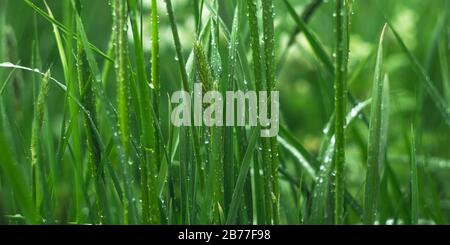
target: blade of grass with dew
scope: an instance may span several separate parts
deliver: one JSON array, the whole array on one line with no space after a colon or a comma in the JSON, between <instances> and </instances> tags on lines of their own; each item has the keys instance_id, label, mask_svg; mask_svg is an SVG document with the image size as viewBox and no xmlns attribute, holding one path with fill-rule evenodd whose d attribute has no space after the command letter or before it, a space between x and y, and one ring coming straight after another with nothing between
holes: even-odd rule
<instances>
[{"instance_id":1,"label":"blade of grass with dew","mask_svg":"<svg viewBox=\"0 0 450 245\"><path fill-rule=\"evenodd\" d=\"M110 217L107 210L108 210L107 202L105 194L106 194L104 183L104 176L102 163L102 154L99 141L95 135L95 130L89 122L89 118L85 116L84 124L85 126L86 141L88 150L88 161L91 168L95 184L97 199L97 203L99 222L102 223L109 223ZM84 49L83 43L80 39L77 43L77 59L78 81L80 92L80 101L88 111L93 122L97 124L96 100L93 88L94 79L92 77Z\"/></svg>"},{"instance_id":2,"label":"blade of grass with dew","mask_svg":"<svg viewBox=\"0 0 450 245\"><path fill-rule=\"evenodd\" d=\"M59 54L61 63L63 68L63 73L66 80L66 84L69 91L72 95L78 96L78 90L77 86L75 82L76 80L72 71L73 67L72 55L67 55L64 49L72 50L72 39L70 38L63 41L62 37L56 24L51 22L58 49ZM68 108L69 115L70 121L70 134L66 135L68 137L62 139L66 142L64 144L69 145L71 141L76 155L81 156L81 130L78 124L78 110L77 106L75 102L69 98L68 94L66 94L64 103ZM73 161L73 165L75 170L84 168L80 164L81 159L78 159L78 161ZM55 19L49 6L45 0L44 2L45 6L47 10L49 18ZM70 12L68 15L65 11L63 16L67 19L71 19ZM66 30L71 31L71 29L66 28ZM63 126L66 121L63 120ZM69 28L73 28L70 25ZM82 212L79 209L78 212Z\"/></svg>"},{"instance_id":3,"label":"blade of grass with dew","mask_svg":"<svg viewBox=\"0 0 450 245\"><path fill-rule=\"evenodd\" d=\"M154 117L153 121L155 130L154 129L154 133L155 145L154 144L155 152L154 157L156 165L159 165L162 169L161 164L166 168L170 159L167 158L167 152L166 155L166 160L162 164L161 162L163 159L161 155L161 151L164 146L162 146L163 142L162 137L156 128L158 128L161 123L160 114L160 93L161 88L160 73L160 57L159 59L160 52L159 41L160 43L159 32L159 18L157 0L152 0L152 9L151 13L152 23L152 52L151 63L152 67L151 72L151 82L153 86L153 107ZM156 167L154 163L153 169Z\"/></svg>"},{"instance_id":4,"label":"blade of grass with dew","mask_svg":"<svg viewBox=\"0 0 450 245\"><path fill-rule=\"evenodd\" d=\"M127 28L127 22L126 13L127 5L125 0L116 0L113 2L114 20L114 29L116 33L115 44L115 55L116 59L115 62L117 85L118 109L119 129L120 141L123 148L123 154L119 156L122 162L128 163L123 166L124 170L129 168L131 150L130 133L130 117L129 113L130 97L130 83L128 69L128 39L126 34ZM125 209L125 223L133 223L127 209Z\"/></svg>"},{"instance_id":5,"label":"blade of grass with dew","mask_svg":"<svg viewBox=\"0 0 450 245\"><path fill-rule=\"evenodd\" d=\"M253 70L253 74L255 81L255 87L258 92L263 90L265 86L262 75L261 52L261 48L259 40L259 33L256 0L247 0L248 23L250 30L250 46L252 50ZM270 203L268 202L268 198L264 197L268 194L268 186L264 184L260 185L265 181L263 177L259 174L263 168L265 167L268 160L263 153L262 164L264 166L260 170L260 166L257 160L257 156L255 156L256 160L254 165L255 179L255 190L257 190L255 195L258 203L257 208L257 213L259 214L258 221L261 224L266 224L270 222L268 215L266 215L270 212L265 210L270 208ZM264 142L263 144L264 150L267 150ZM265 216L261 216L262 213Z\"/></svg>"},{"instance_id":6,"label":"blade of grass with dew","mask_svg":"<svg viewBox=\"0 0 450 245\"><path fill-rule=\"evenodd\" d=\"M181 150L180 151L180 170L186 177L186 194L179 196L186 201L183 205L186 209L185 215L181 214L184 223L187 224L195 223L197 217L196 213L197 193L204 193L196 191L197 181L204 171L199 172L196 168L196 166L202 166L202 164L196 156L204 157L199 155L201 151L200 140L197 130L194 128L184 128L187 130L179 131L180 135L177 145L179 145ZM186 82L193 82L194 75L191 77L191 81L189 81L189 76L187 72L188 70L192 75L194 71L194 50L192 50L187 60L187 62L184 66L184 61L180 62L180 56L183 60L182 54L177 52L176 58L175 58L181 68L182 79L186 73ZM201 30L199 36L195 37L202 42L206 42L211 32L211 18L208 18L208 20ZM179 44L180 42L177 29L172 29L176 31L172 33L174 42ZM190 155L192 151L191 145L194 145L194 153L195 165L191 164L192 160ZM182 87L184 88L184 80L182 80ZM202 183L200 182L200 189L202 189ZM181 45L177 45L179 46L181 51ZM185 90L190 90L190 87ZM176 18L172 15L173 19ZM174 28L177 28L175 24Z\"/></svg>"},{"instance_id":7,"label":"blade of grass with dew","mask_svg":"<svg viewBox=\"0 0 450 245\"><path fill-rule=\"evenodd\" d=\"M225 161L225 156L230 156L233 154L227 150L224 134L226 134L227 128L222 130L216 123L210 129L210 138L211 156L210 160L215 166L211 166L211 172L215 171L216 180L213 181L214 185L214 193L213 204L214 208L213 212L212 223L220 224L224 224L225 215L223 207L228 208L223 203L229 203L225 195L226 191L225 182L224 183L225 162L229 165L234 162ZM220 87L223 70L222 60L219 48L220 34L219 20L211 18L211 33L210 56L210 63L213 86L213 89L217 90L225 94L225 93ZM217 2L217 8L219 8L219 2ZM227 83L222 83L224 87ZM234 26L234 19L233 24Z\"/></svg>"},{"instance_id":8,"label":"blade of grass with dew","mask_svg":"<svg viewBox=\"0 0 450 245\"><path fill-rule=\"evenodd\" d=\"M138 92L139 99L137 102L139 109L139 114L141 149L143 156L140 160L141 170L141 181L142 201L143 223L151 223L156 224L159 220L159 215L158 200L156 190L156 180L154 177L157 171L157 165L160 162L159 153L155 139L155 133L153 124L156 119L152 117L150 110L148 106L151 102L149 94L150 94L145 67L143 47L141 45L141 37L139 33L137 22L137 5L136 0L128 0L129 13L135 47L135 54L137 58ZM153 55L157 56L157 53L152 52L152 77L159 67L153 68L159 64L153 60ZM156 105L157 87L153 84L155 89L154 94L154 105ZM152 44L159 41L152 38ZM152 4L152 14L156 6ZM152 29L153 27L153 19L152 21Z\"/></svg>"},{"instance_id":9,"label":"blade of grass with dew","mask_svg":"<svg viewBox=\"0 0 450 245\"><path fill-rule=\"evenodd\" d=\"M450 109L449 107L437 89L433 84L433 82L419 62L407 47L403 40L392 24L388 20L387 22L388 24L402 50L407 56L412 65L412 67L419 78L421 83L425 88L430 97L441 114L446 124L450 127Z\"/></svg>"},{"instance_id":10,"label":"blade of grass with dew","mask_svg":"<svg viewBox=\"0 0 450 245\"><path fill-rule=\"evenodd\" d=\"M335 67L335 78L334 82L335 90L335 108L336 112L335 121L335 131L336 135L335 140L335 182L334 215L334 220L335 224L341 224L345 221L343 220L344 186L345 153L345 133L344 126L345 128L346 98L346 75L348 59L346 59L348 50L346 39L345 27L346 1L344 0L336 0L335 20L336 18L335 25L336 45L335 50L336 54Z\"/></svg>"},{"instance_id":11,"label":"blade of grass with dew","mask_svg":"<svg viewBox=\"0 0 450 245\"><path fill-rule=\"evenodd\" d=\"M159 32L159 19L157 5L157 0L152 0L152 10L151 14L152 20L152 56L151 61L152 67L151 72L151 81L154 89L153 94L153 102L154 100L153 106L156 116L154 120L156 124L160 125L160 92L161 88L160 73L160 61L159 56L160 52L159 41L160 43ZM162 158L161 155L161 140L158 134L155 129L155 136L156 162L160 162Z\"/></svg>"},{"instance_id":12,"label":"blade of grass with dew","mask_svg":"<svg viewBox=\"0 0 450 245\"><path fill-rule=\"evenodd\" d=\"M378 200L380 181L380 175L379 171L383 163L385 151L384 151L386 142L383 139L383 119L386 115L387 111L383 108L385 93L385 86L387 86L387 76L383 78L383 43L386 26L384 26L380 36L373 83L372 96L373 103L372 103L370 120L369 131L368 153L366 178L365 187L364 210L364 224L373 224L376 218L378 210Z\"/></svg>"},{"instance_id":13,"label":"blade of grass with dew","mask_svg":"<svg viewBox=\"0 0 450 245\"><path fill-rule=\"evenodd\" d=\"M263 30L265 66L266 76L266 82L268 91L272 91L276 87L275 48L274 19L275 14L272 0L262 0L263 22ZM270 154L272 187L273 192L271 196L273 208L273 220L274 224L279 224L280 220L279 205L280 199L278 175L279 161L278 144L276 136L269 139ZM269 111L269 115L272 117L276 117L276 115ZM274 118L278 122L279 118Z\"/></svg>"},{"instance_id":14,"label":"blade of grass with dew","mask_svg":"<svg viewBox=\"0 0 450 245\"><path fill-rule=\"evenodd\" d=\"M411 163L410 168L410 177L411 199L411 224L414 225L418 225L419 207L419 200L420 196L419 191L419 186L418 169L416 155L415 129L411 126L410 152Z\"/></svg>"},{"instance_id":15,"label":"blade of grass with dew","mask_svg":"<svg viewBox=\"0 0 450 245\"><path fill-rule=\"evenodd\" d=\"M177 24L174 13L171 0L165 0L166 6L167 11L172 32L174 44L175 45L176 55L178 62L182 80L182 85L184 90L190 92L190 87L188 81L189 81L188 76L185 65L185 60L182 54L181 44L178 32ZM197 167L198 177L199 181L199 185L200 190L204 190L204 174L202 169L203 159L201 152L200 140L198 131L194 127L190 127L191 132L193 140L194 154Z\"/></svg>"},{"instance_id":16,"label":"blade of grass with dew","mask_svg":"<svg viewBox=\"0 0 450 245\"><path fill-rule=\"evenodd\" d=\"M254 154L254 150L260 134L260 127L258 126L253 128L250 136L250 141L243 159L242 158L242 163L233 193L232 200L226 222L226 224L234 224L237 217L237 215L240 199L242 195L241 194L243 190L246 178L247 178L251 163L252 158Z\"/></svg>"},{"instance_id":17,"label":"blade of grass with dew","mask_svg":"<svg viewBox=\"0 0 450 245\"><path fill-rule=\"evenodd\" d=\"M95 89L97 96L102 101L99 104L105 107L104 114L109 126L113 132L118 132L117 119L117 112L109 99L105 94L103 90L102 81L97 79L101 78L101 74L99 70L90 48L85 48L86 56L93 76L96 80L95 85ZM132 190L130 184L131 181L128 170L128 163L122 158L120 158L120 166L123 176L123 189L119 186L115 185L116 191L119 193L124 192L124 199L122 200L124 208L125 218L129 214L129 221L134 223L137 218L137 211L135 205L132 201ZM84 47L89 47L87 38L82 21L78 14L75 18L77 25L77 29ZM125 154L123 149L122 149L118 135L114 135L113 139L119 156L121 156ZM108 166L108 170L113 171L112 167ZM97 137L100 139L100 134L96 132ZM101 144L103 152L105 145ZM71 5L75 6L73 0Z\"/></svg>"},{"instance_id":18,"label":"blade of grass with dew","mask_svg":"<svg viewBox=\"0 0 450 245\"><path fill-rule=\"evenodd\" d=\"M247 0L248 22L249 20L250 35L253 63L253 70L255 82L255 86L258 92L263 90L266 88L266 84L263 80L262 67L261 48L259 36L258 22L257 11L257 5L255 0ZM262 147L262 160L263 180L264 184L262 189L264 189L264 199L265 219L262 224L270 224L272 219L272 200L271 181L268 174L272 172L270 165L269 141L265 139L261 141Z\"/></svg>"},{"instance_id":19,"label":"blade of grass with dew","mask_svg":"<svg viewBox=\"0 0 450 245\"><path fill-rule=\"evenodd\" d=\"M324 130L325 134L324 139L320 148L318 159L311 162L317 173L315 176L310 176L316 180L316 185L314 188L312 201L319 204L317 209L313 204L313 209L310 214L313 216L308 218L314 223L324 223L325 213L329 211L324 206L320 207L323 203L324 205L330 194L326 183L330 183L328 179L335 176L332 170L334 167L333 161L335 153L334 151L335 145L335 116L333 115L330 119ZM354 107L346 116L346 128L357 118L361 111L365 109L371 102L371 100L366 101L361 103ZM362 217L362 209L358 204L358 203L349 192L347 189L344 194L344 198L345 204L352 208L358 216ZM305 157L305 159L314 159L311 155L310 157ZM306 154L309 152L305 152L301 154Z\"/></svg>"},{"instance_id":20,"label":"blade of grass with dew","mask_svg":"<svg viewBox=\"0 0 450 245\"><path fill-rule=\"evenodd\" d=\"M233 133L234 127L226 126L224 130L223 145L224 146L223 153L224 194L225 211L225 215L227 215L232 198L232 194L234 189L235 179L235 170L233 142ZM228 75L226 83L222 83L222 95L227 91L232 91L234 88L234 83L236 64L236 54L238 43L237 45L238 40L239 24L240 18L239 20L240 3L239 6L236 8L233 20L232 29L230 40L228 62L229 63L228 70L229 75ZM219 27L217 22L217 32Z\"/></svg>"},{"instance_id":21,"label":"blade of grass with dew","mask_svg":"<svg viewBox=\"0 0 450 245\"><path fill-rule=\"evenodd\" d=\"M127 25L126 13L127 5L125 0L115 0L113 5L114 17L114 29L116 33L115 44L116 68L117 90L118 103L119 123L119 132L122 146L123 146L125 155L123 156L128 162L131 149L130 142L130 121L129 109L130 89L127 58L128 56L128 40L126 35Z\"/></svg>"},{"instance_id":22,"label":"blade of grass with dew","mask_svg":"<svg viewBox=\"0 0 450 245\"><path fill-rule=\"evenodd\" d=\"M280 136L278 136L278 140L282 147L292 154L298 161L306 173L316 182L316 186L314 190L313 201L321 205L325 203L327 187L324 180L329 178L330 175L324 173L331 173L333 165L332 162L334 155L333 151L335 142L334 127L334 116L333 116L324 131L325 133L325 138L321 147L318 159L311 155L289 132L283 125L280 125ZM346 118L346 128L358 117L360 111L364 110L371 102L371 100L367 100L354 107L348 114ZM358 216L362 217L362 209L358 204L354 197L346 189L344 200L346 205L350 207ZM315 216L307 218L310 222L318 224L323 223L324 213L324 209L316 209L309 213ZM319 181L322 177L322 182Z\"/></svg>"},{"instance_id":23,"label":"blade of grass with dew","mask_svg":"<svg viewBox=\"0 0 450 245\"><path fill-rule=\"evenodd\" d=\"M78 90L75 77L72 70L70 59L71 55L68 56L65 50L62 37L61 36L59 30L55 24L52 24L53 31L57 45L61 63L63 68L63 72L68 90L74 96L78 97ZM71 136L72 140L72 146L76 155L79 156L81 155L81 139L79 126L78 119L78 111L76 103L72 100L68 100L70 115L72 126L72 132ZM52 18L54 18L51 10L49 6L46 1L44 1L48 14ZM71 43L69 40L67 47L67 49L71 50ZM65 98L68 99L68 97Z\"/></svg>"}]
</instances>

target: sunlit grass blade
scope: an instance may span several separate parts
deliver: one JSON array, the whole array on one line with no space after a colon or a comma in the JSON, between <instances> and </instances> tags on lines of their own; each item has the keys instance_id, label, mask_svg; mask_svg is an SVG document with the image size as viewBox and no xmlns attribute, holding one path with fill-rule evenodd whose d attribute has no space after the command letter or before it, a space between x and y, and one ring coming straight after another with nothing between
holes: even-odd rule
<instances>
[{"instance_id":1,"label":"sunlit grass blade","mask_svg":"<svg viewBox=\"0 0 450 245\"><path fill-rule=\"evenodd\" d=\"M263 60L261 56L261 49L258 24L257 9L257 5L255 0L247 0L247 8L249 19L250 35L253 63L253 73L255 81L255 86L257 91L263 90L267 88L267 83L263 79ZM267 139L263 139L261 143L262 147L262 158L261 167L263 171L263 179L264 183L263 187L264 191L265 216L265 220L262 224L270 224L272 220L272 202L271 198L272 194L272 184L269 176L272 172L271 167L271 162L269 149L270 147L270 141Z\"/></svg>"}]
</instances>

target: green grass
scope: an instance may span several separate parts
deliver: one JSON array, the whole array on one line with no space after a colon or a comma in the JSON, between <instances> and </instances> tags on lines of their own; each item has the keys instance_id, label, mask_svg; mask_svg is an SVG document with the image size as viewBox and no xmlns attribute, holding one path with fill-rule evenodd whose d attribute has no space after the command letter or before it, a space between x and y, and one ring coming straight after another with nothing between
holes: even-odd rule
<instances>
[{"instance_id":1,"label":"green grass","mask_svg":"<svg viewBox=\"0 0 450 245\"><path fill-rule=\"evenodd\" d=\"M335 206L334 219L336 224L343 224L343 200L344 180L345 154L345 130L346 98L346 88L348 57L347 58L348 48L346 27L346 17L347 13L346 8L347 2L344 0L336 0L336 10L333 16L336 20L335 26L336 40L335 39L336 44L333 56L335 56L335 78L334 82L335 104L335 133L336 131L335 140L335 172L336 176L335 185Z\"/></svg>"},{"instance_id":2,"label":"green grass","mask_svg":"<svg viewBox=\"0 0 450 245\"><path fill-rule=\"evenodd\" d=\"M434 1L425 8L421 1L386 1L382 5L374 1L333 0L272 1L264 0L223 1L217 0L180 0L46 1L42 0L4 1L0 2L0 223L13 224L361 224L448 224L450 220L449 158L450 90L450 47L448 1ZM169 120L176 105L169 100L173 92L182 89L192 93L195 83L201 83L204 91L280 91L280 131L277 137L260 138L261 127L203 125L175 127ZM436 16L429 17L429 11L435 11ZM199 116L191 114L192 122Z\"/></svg>"},{"instance_id":3,"label":"green grass","mask_svg":"<svg viewBox=\"0 0 450 245\"><path fill-rule=\"evenodd\" d=\"M374 224L378 211L377 209L380 183L380 170L383 166L386 148L387 126L389 110L388 112L389 92L388 85L389 83L387 75L383 75L383 40L386 27L384 27L382 32L380 38L377 56L372 95L372 104L369 129L367 169L365 188L364 211L364 223L369 225Z\"/></svg>"}]
</instances>

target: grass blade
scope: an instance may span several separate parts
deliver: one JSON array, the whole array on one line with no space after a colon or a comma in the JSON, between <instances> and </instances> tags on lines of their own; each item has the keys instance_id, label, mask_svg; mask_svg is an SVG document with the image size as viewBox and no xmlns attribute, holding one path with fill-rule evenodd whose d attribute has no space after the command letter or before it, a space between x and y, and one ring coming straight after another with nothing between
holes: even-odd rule
<instances>
[{"instance_id":1,"label":"grass blade","mask_svg":"<svg viewBox=\"0 0 450 245\"><path fill-rule=\"evenodd\" d=\"M268 91L272 91L275 87L276 83L275 64L275 45L274 22L274 15L275 17L273 2L272 0L262 0L263 22L264 54L265 60L266 82ZM271 172L270 176L272 180L272 189L274 198L272 198L273 212L273 220L274 224L279 224L280 220L279 199L280 199L278 175L279 162L278 144L276 136L269 139L270 143L268 143L270 150L270 158ZM269 110L269 116L271 113Z\"/></svg>"},{"instance_id":2,"label":"grass blade","mask_svg":"<svg viewBox=\"0 0 450 245\"><path fill-rule=\"evenodd\" d=\"M70 32L64 25L59 22L52 16L48 14L33 3L32 1L28 0L24 0L26 4L30 6L37 13L54 25L66 35L71 36L76 39L80 38ZM114 60L104 53L99 49L90 43L89 42L89 47L95 52L104 58L111 62L114 62Z\"/></svg>"},{"instance_id":3,"label":"grass blade","mask_svg":"<svg viewBox=\"0 0 450 245\"><path fill-rule=\"evenodd\" d=\"M345 150L345 124L346 102L346 84L348 59L347 55L348 51L348 47L347 38L345 18L346 12L346 0L336 0L336 9L335 14L336 20L335 24L336 44L335 53L336 51L335 78L335 108L336 112L335 123L336 140L335 151L335 172L336 176L335 183L335 205L334 220L336 224L343 224L344 182Z\"/></svg>"},{"instance_id":4,"label":"grass blade","mask_svg":"<svg viewBox=\"0 0 450 245\"><path fill-rule=\"evenodd\" d=\"M386 130L384 127L383 121L387 116L386 106L385 103L388 83L387 76L383 78L383 42L386 25L382 30L379 42L373 86L372 97L372 104L370 121L369 134L367 168L365 188L364 211L364 224L373 224L377 215L380 180L380 175L379 170L383 164L385 152L385 147L386 143L383 135Z\"/></svg>"},{"instance_id":5,"label":"grass blade","mask_svg":"<svg viewBox=\"0 0 450 245\"><path fill-rule=\"evenodd\" d=\"M433 101L434 101L435 105L441 114L446 124L450 127L450 109L448 105L442 97L435 86L433 84L430 77L427 74L425 70L407 47L403 40L392 24L388 20L388 24L394 35L402 50L407 56L409 60L412 65L415 72L420 79L420 81Z\"/></svg>"},{"instance_id":6,"label":"grass blade","mask_svg":"<svg viewBox=\"0 0 450 245\"><path fill-rule=\"evenodd\" d=\"M230 210L228 214L226 224L234 224L236 219L237 214L240 200L242 195L241 194L243 190L246 178L247 178L250 167L251 161L253 157L253 153L258 139L260 134L260 126L253 128L251 134L249 143L241 165L233 194L232 201L230 205Z\"/></svg>"},{"instance_id":7,"label":"grass blade","mask_svg":"<svg viewBox=\"0 0 450 245\"><path fill-rule=\"evenodd\" d=\"M169 16L170 23L174 42L176 51L176 54L182 78L182 86L185 91L190 91L190 87L188 83L188 76L185 65L185 60L182 54L181 44L177 26L171 0L165 0L167 12ZM194 127L190 127L191 133L193 137L194 154L197 166L198 175L199 175L200 190L203 190L204 186L204 174L202 170L203 158L200 152L201 152L200 140L198 132Z\"/></svg>"}]
</instances>

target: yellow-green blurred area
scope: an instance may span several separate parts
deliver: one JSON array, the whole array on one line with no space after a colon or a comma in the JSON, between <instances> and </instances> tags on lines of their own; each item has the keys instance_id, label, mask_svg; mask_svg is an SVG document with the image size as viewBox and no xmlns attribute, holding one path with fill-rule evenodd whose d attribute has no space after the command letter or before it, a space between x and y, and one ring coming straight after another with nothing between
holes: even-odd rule
<instances>
[{"instance_id":1,"label":"yellow-green blurred area","mask_svg":"<svg viewBox=\"0 0 450 245\"><path fill-rule=\"evenodd\" d=\"M413 65L394 37L392 31L388 30L384 41L383 68L389 78L390 88L389 120L386 159L396 174L397 186L409 204L410 193L410 140L411 126L415 128L417 144L417 158L421 166L420 179L422 213L427 213L425 222L434 223L432 218L442 211L442 223L450 223L450 130L415 70ZM450 80L444 76L450 71L450 2L445 0L354 0L351 18L348 88L359 103L371 98L374 78L376 50L383 26L389 20L396 29L450 108ZM312 155L317 156L324 138L324 130L334 111L333 79L316 55L303 33L297 34L297 26L282 0L275 0L275 34L277 77L276 86L280 93L281 122L289 131ZM9 62L44 71L51 68L52 77L65 84L61 62L51 23L33 10L22 0L0 0L0 34L6 42L0 57L0 63ZM20 162L27 162L33 110L33 75L24 71L16 71L2 95L9 128L8 135L15 140L10 142L14 157ZM169 129L168 98L172 92L181 88L181 77L178 69L172 33L164 2L158 0L160 17L161 111L164 122L161 126L163 133ZM368 129L362 120L358 119L346 129L347 146L346 184L357 200L362 200L366 170ZM82 18L90 42L102 51L107 52L112 31L111 5L108 0L83 0ZM333 58L335 37L333 15L335 5L333 0L324 0L310 16L307 24L324 46L329 56ZM197 31L192 0L174 0L173 4L184 57L188 58L195 42ZM236 79L252 83L251 52L249 30L246 18L239 33L240 73ZM48 96L48 119L56 126L51 129L55 139L59 136L64 110L64 93L52 86ZM151 46L151 0L144 0L141 18L146 65L150 68ZM65 11L72 11L68 0L46 0L56 19L66 26L73 25L73 20L63 19ZM231 31L234 9L238 0L218 0L220 16L224 25ZM219 41L223 70L222 78L227 76L229 46L225 32L222 27ZM299 16L315 0L290 0ZM115 96L115 76L111 73L106 81L108 95ZM130 63L134 65L132 28L128 28L130 44ZM0 68L0 85L2 85L11 70ZM204 6L201 21L206 21L212 13ZM294 197L282 197L282 202L295 202ZM38 63L33 62L33 55L37 49L39 54ZM35 4L45 10L44 1L36 0ZM105 61L102 57L95 56L101 68ZM285 162L296 162L295 158L286 156ZM286 223L295 223L295 219L291 219L286 215ZM370 105L363 112L370 117ZM75 61L75 52L66 52ZM292 165L286 163L288 171L293 171ZM288 186L283 181L282 188L288 190ZM204 0L212 6L213 0ZM347 103L348 112L353 104Z\"/></svg>"}]
</instances>

